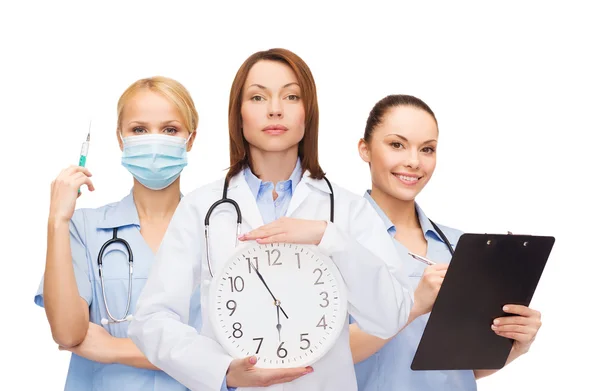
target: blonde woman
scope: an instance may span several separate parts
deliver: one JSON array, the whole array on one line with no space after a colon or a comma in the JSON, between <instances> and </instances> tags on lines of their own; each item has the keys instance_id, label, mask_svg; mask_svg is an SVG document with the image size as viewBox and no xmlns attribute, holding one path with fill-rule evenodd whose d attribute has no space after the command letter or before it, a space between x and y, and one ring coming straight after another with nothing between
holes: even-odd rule
<instances>
[{"instance_id":1,"label":"blonde woman","mask_svg":"<svg viewBox=\"0 0 600 391\"><path fill-rule=\"evenodd\" d=\"M136 81L123 94L117 104L118 119L116 136L122 152L122 164L133 175L133 187L130 193L120 201L94 209L75 209L79 187L86 185L90 192L94 190L90 170L75 166L64 169L52 183L50 212L48 222L47 256L44 276L34 301L45 309L53 337L60 349L73 352L64 390L185 390L184 386L151 364L127 336L132 311L144 286L157 249L180 199L180 173L187 164L187 152L191 149L196 133L198 115L189 92L177 81L161 76ZM191 314L199 313L199 297L195 296L190 305ZM129 253L133 261L130 269Z\"/></svg>"}]
</instances>

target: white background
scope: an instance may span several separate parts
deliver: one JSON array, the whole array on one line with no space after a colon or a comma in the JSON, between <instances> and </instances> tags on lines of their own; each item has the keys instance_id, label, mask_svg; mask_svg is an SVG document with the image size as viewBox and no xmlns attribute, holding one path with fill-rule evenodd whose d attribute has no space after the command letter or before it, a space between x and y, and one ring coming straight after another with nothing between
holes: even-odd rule
<instances>
[{"instance_id":1,"label":"white background","mask_svg":"<svg viewBox=\"0 0 600 391\"><path fill-rule=\"evenodd\" d=\"M115 133L116 101L132 81L157 74L176 78L190 89L200 113L199 134L181 183L184 193L223 175L228 163L227 126L228 93L235 73L245 58L256 51L281 46L298 53L310 66L317 82L320 107L320 160L330 179L360 194L370 185L369 172L355 150L370 109L377 100L391 93L413 94L425 100L435 111L440 127L437 173L418 200L433 220L471 232L513 232L556 236L556 244L531 306L542 311L544 324L531 351L499 373L478 383L481 390L521 390L554 388L587 390L597 388L598 266L598 125L600 78L598 11L593 11L592 2L505 1L486 4L455 2L370 3L366 6L319 1L186 3L174 1L152 2L3 2L0 8L0 103L1 215L0 329L4 364L0 378L0 388L62 390L70 354L56 350L43 310L32 301L44 268L49 184L64 166L77 163L80 147L92 116L92 139L88 162L97 191L79 198L78 207L97 206L120 199L129 192L132 179L122 166Z\"/></svg>"}]
</instances>

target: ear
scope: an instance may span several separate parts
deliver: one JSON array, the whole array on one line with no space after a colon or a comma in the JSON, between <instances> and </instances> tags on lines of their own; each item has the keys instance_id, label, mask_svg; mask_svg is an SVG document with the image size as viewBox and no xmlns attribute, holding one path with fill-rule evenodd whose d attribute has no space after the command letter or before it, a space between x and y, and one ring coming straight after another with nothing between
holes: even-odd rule
<instances>
[{"instance_id":1,"label":"ear","mask_svg":"<svg viewBox=\"0 0 600 391\"><path fill-rule=\"evenodd\" d=\"M358 150L359 154L363 161L368 162L366 163L371 163L371 155L369 146L366 141L362 138L361 138L358 143Z\"/></svg>"},{"instance_id":2,"label":"ear","mask_svg":"<svg viewBox=\"0 0 600 391\"><path fill-rule=\"evenodd\" d=\"M194 131L191 135L188 141L187 146L187 150L188 152L191 151L193 145L197 132L198 131Z\"/></svg>"},{"instance_id":3,"label":"ear","mask_svg":"<svg viewBox=\"0 0 600 391\"><path fill-rule=\"evenodd\" d=\"M116 136L118 140L119 146L121 151L123 151L123 144L119 129L117 129L116 132Z\"/></svg>"}]
</instances>

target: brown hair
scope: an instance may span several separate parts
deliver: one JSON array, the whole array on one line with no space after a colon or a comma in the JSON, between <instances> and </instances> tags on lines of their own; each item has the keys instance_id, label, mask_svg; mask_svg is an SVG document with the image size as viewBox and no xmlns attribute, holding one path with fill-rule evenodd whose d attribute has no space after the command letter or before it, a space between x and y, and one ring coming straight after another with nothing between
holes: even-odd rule
<instances>
[{"instance_id":1,"label":"brown hair","mask_svg":"<svg viewBox=\"0 0 600 391\"><path fill-rule=\"evenodd\" d=\"M377 102L371 111L368 117L363 138L367 144L370 140L373 132L376 127L381 124L385 115L392 108L402 106L409 106L423 110L432 116L437 126L437 120L434 113L430 107L420 99L410 95L390 95Z\"/></svg>"},{"instance_id":2,"label":"brown hair","mask_svg":"<svg viewBox=\"0 0 600 391\"><path fill-rule=\"evenodd\" d=\"M316 86L311 71L304 61L297 54L285 49L276 48L257 52L246 59L239 69L233 81L230 93L229 110L230 167L226 179L228 180L248 166L252 168L248 144L243 135L242 126L241 111L243 88L250 70L258 61L274 61L282 63L290 67L295 74L300 86L305 114L305 134L299 145L298 153L303 171L308 170L312 178L319 179L324 178L324 173L318 162L318 124L319 118Z\"/></svg>"},{"instance_id":3,"label":"brown hair","mask_svg":"<svg viewBox=\"0 0 600 391\"><path fill-rule=\"evenodd\" d=\"M198 124L198 114L193 101L189 92L182 84L175 80L166 77L158 76L138 80L130 85L122 94L117 104L117 129L121 130L121 123L124 107L129 100L134 94L143 89L147 89L161 95L175 105L184 120L184 125L186 129L190 134L196 131Z\"/></svg>"}]
</instances>

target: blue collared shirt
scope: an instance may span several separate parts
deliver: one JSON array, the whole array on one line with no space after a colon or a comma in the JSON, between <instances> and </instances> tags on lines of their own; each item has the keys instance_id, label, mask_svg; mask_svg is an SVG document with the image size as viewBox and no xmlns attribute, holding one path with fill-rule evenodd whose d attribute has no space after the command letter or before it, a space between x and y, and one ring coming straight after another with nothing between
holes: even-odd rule
<instances>
[{"instance_id":1,"label":"blue collared shirt","mask_svg":"<svg viewBox=\"0 0 600 391\"><path fill-rule=\"evenodd\" d=\"M429 317L429 313L416 319L411 323L379 351L364 361L355 365L359 391L392 391L396 390L409 391L473 391L477 389L473 371L412 371L410 366ZM371 204L385 223L388 231L395 244L402 267L408 273L411 286L414 292L426 267L423 263L417 261L408 255L408 249L395 239L396 228L367 191L364 196ZM427 243L427 258L437 262L450 262L451 255L446 245L420 207L416 206L417 215ZM451 245L455 247L462 232L437 224L449 240Z\"/></svg>"},{"instance_id":2,"label":"blue collared shirt","mask_svg":"<svg viewBox=\"0 0 600 391\"><path fill-rule=\"evenodd\" d=\"M296 165L289 179L284 181L280 181L275 185L271 182L266 182L262 181L252 173L249 167L244 168L244 176L256 201L265 225L272 222L285 215L296 187L302 178L302 168L300 163L300 159L297 159ZM277 199L273 201L273 189L278 195Z\"/></svg>"},{"instance_id":3,"label":"blue collared shirt","mask_svg":"<svg viewBox=\"0 0 600 391\"><path fill-rule=\"evenodd\" d=\"M77 209L70 222L70 241L72 260L76 282L80 296L89 304L89 321L100 325L102 318L108 318L104 304L99 276L97 259L101 246L113 236L113 228L118 228L117 235L128 242L133 254L133 280L130 313L135 309L136 303L148 276L155 255L140 233L140 223L132 192L120 201L94 209ZM100 364L72 354L64 390L91 391L126 389L131 390L153 390L184 391L185 387L162 371L142 369L119 364ZM103 273L105 285L106 299L111 313L118 318L124 316L128 294L129 270L125 248L119 243L106 248L103 259ZM200 298L198 289L192 298L190 305L190 324L199 329L201 320L200 313ZM128 322L102 325L113 337L127 338ZM44 307L43 278L34 299L37 305Z\"/></svg>"}]
</instances>

